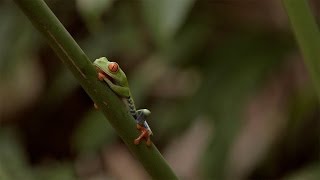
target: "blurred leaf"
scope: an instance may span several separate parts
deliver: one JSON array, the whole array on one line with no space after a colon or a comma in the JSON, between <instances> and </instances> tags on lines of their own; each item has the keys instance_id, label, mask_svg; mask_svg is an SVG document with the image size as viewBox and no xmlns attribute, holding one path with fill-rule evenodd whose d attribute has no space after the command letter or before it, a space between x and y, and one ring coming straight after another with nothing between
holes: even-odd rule
<instances>
[{"instance_id":1,"label":"blurred leaf","mask_svg":"<svg viewBox=\"0 0 320 180\"><path fill-rule=\"evenodd\" d=\"M320 148L319 143L319 132L317 131L320 124L316 116L315 119L315 112L320 108L317 100L317 96L314 89L311 88L311 84L306 84L304 89L292 89L293 94L290 100L290 104L287 108L289 113L286 120L286 126L282 130L281 135L277 139L274 146L268 150L268 151L261 161L256 166L250 177L254 179L257 177L268 177L270 178L284 176L282 175L290 173L296 174L296 170L319 161L319 152Z\"/></svg>"},{"instance_id":2,"label":"blurred leaf","mask_svg":"<svg viewBox=\"0 0 320 180\"><path fill-rule=\"evenodd\" d=\"M9 180L15 180L24 179L26 180L33 179L31 175L31 170L26 162L26 158L22 147L17 140L12 130L13 129L8 129L0 128L0 179Z\"/></svg>"},{"instance_id":3,"label":"blurred leaf","mask_svg":"<svg viewBox=\"0 0 320 180\"><path fill-rule=\"evenodd\" d=\"M112 128L106 120L101 112L97 111L90 111L82 121L79 126L76 130L74 136L74 144L77 151L78 152L95 152L102 148L102 146L107 144L111 142L115 137L114 130L113 132Z\"/></svg>"},{"instance_id":4,"label":"blurred leaf","mask_svg":"<svg viewBox=\"0 0 320 180\"><path fill-rule=\"evenodd\" d=\"M110 7L115 0L77 0L77 5L80 12L87 16L99 17L104 11Z\"/></svg>"},{"instance_id":5,"label":"blurred leaf","mask_svg":"<svg viewBox=\"0 0 320 180\"><path fill-rule=\"evenodd\" d=\"M242 114L245 103L250 94L260 87L263 81L270 71L281 64L287 48L287 42L278 39L278 43L274 43L274 39L269 38L269 34L252 35L254 34L244 34L231 37L226 43L216 50L218 52L211 57L211 65L204 64L205 75L208 79L203 81L205 82L198 95L198 103L203 105L196 107L195 111L204 111L212 116L215 124L215 135L205 155L206 172L209 177L215 179L223 179L227 170L224 169L230 146L239 129L241 126Z\"/></svg>"},{"instance_id":6,"label":"blurred leaf","mask_svg":"<svg viewBox=\"0 0 320 180\"><path fill-rule=\"evenodd\" d=\"M142 0L142 8L146 22L149 27L154 38L158 44L161 44L172 38L183 24L189 12L193 6L196 0L163 0L159 1L151 0Z\"/></svg>"},{"instance_id":7,"label":"blurred leaf","mask_svg":"<svg viewBox=\"0 0 320 180\"><path fill-rule=\"evenodd\" d=\"M34 169L34 172L37 178L37 179L42 180L40 179L51 180L73 180L77 179L75 176L75 174L73 166L69 163L51 163L47 165L43 165Z\"/></svg>"},{"instance_id":8,"label":"blurred leaf","mask_svg":"<svg viewBox=\"0 0 320 180\"><path fill-rule=\"evenodd\" d=\"M117 56L121 55L123 57L120 59L109 59L119 62L123 62L127 60L132 61L138 58L140 60L141 55L145 53L147 49L145 42L143 41L144 35L141 30L135 16L135 7L130 3L126 3L126 1L121 1L121 6L118 6L113 15L112 18L108 18L105 22L104 26L100 29L91 34L88 38L84 39L80 44L85 50L92 61L97 58L102 56L106 56L109 58L113 56ZM130 62L126 62L126 66L130 64Z\"/></svg>"},{"instance_id":9,"label":"blurred leaf","mask_svg":"<svg viewBox=\"0 0 320 180\"><path fill-rule=\"evenodd\" d=\"M313 165L312 165L296 172L290 175L283 179L288 180L315 180L320 179L320 166L319 164L315 164Z\"/></svg>"},{"instance_id":10,"label":"blurred leaf","mask_svg":"<svg viewBox=\"0 0 320 180\"><path fill-rule=\"evenodd\" d=\"M209 23L208 19L202 20L203 17L199 16L200 17L193 17L191 22L188 22L179 32L174 39L164 49L164 54L169 58L163 60L163 61L167 60L170 64L182 65L186 63L194 63L196 59L200 58L197 56L202 53L206 50L206 45L210 40L216 38L212 35L212 31L215 27Z\"/></svg>"},{"instance_id":11,"label":"blurred leaf","mask_svg":"<svg viewBox=\"0 0 320 180\"><path fill-rule=\"evenodd\" d=\"M307 1L295 0L283 0L283 4L286 9L290 21L298 43L301 49L301 51L304 57L304 60L314 84L317 91L318 98L320 98L320 55L319 51L320 47L320 35L318 26Z\"/></svg>"},{"instance_id":12,"label":"blurred leaf","mask_svg":"<svg viewBox=\"0 0 320 180\"><path fill-rule=\"evenodd\" d=\"M54 106L60 103L61 103L61 101L65 100L67 96L71 94L79 85L75 79L72 75L66 68L60 67L55 74L51 75L53 76L53 80L50 84L48 89L47 89L44 102L47 104L45 106L50 105Z\"/></svg>"},{"instance_id":13,"label":"blurred leaf","mask_svg":"<svg viewBox=\"0 0 320 180\"><path fill-rule=\"evenodd\" d=\"M9 3L4 3L4 6L0 6L0 20L2 25L0 27L0 42L0 80L10 75L19 64L23 58L20 58L27 56L30 52L32 48L37 42L37 35L33 35L30 23L28 23L19 11L13 7L12 8L13 4Z\"/></svg>"},{"instance_id":14,"label":"blurred leaf","mask_svg":"<svg viewBox=\"0 0 320 180\"><path fill-rule=\"evenodd\" d=\"M92 30L93 31L101 27L102 25L100 21L102 21L100 19L103 13L108 10L115 0L77 0L76 3L77 3L77 7L79 11L80 14L84 19L87 25L88 29Z\"/></svg>"}]
</instances>

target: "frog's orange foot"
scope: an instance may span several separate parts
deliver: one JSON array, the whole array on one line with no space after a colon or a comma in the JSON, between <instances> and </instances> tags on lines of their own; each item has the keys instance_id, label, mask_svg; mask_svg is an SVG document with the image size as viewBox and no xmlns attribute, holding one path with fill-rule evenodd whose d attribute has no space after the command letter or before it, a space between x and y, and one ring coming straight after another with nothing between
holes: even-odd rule
<instances>
[{"instance_id":1,"label":"frog's orange foot","mask_svg":"<svg viewBox=\"0 0 320 180\"><path fill-rule=\"evenodd\" d=\"M97 111L99 109L98 105L95 103L94 102L94 107Z\"/></svg>"},{"instance_id":2,"label":"frog's orange foot","mask_svg":"<svg viewBox=\"0 0 320 180\"><path fill-rule=\"evenodd\" d=\"M151 140L150 135L148 135L146 143L147 146L151 146Z\"/></svg>"},{"instance_id":3,"label":"frog's orange foot","mask_svg":"<svg viewBox=\"0 0 320 180\"><path fill-rule=\"evenodd\" d=\"M139 131L142 127L141 125L137 123L136 126Z\"/></svg>"},{"instance_id":4,"label":"frog's orange foot","mask_svg":"<svg viewBox=\"0 0 320 180\"><path fill-rule=\"evenodd\" d=\"M148 145L146 146L151 146L151 142L150 135L147 129L138 124L137 123L137 127L141 132L141 133L138 138L137 137L134 141L134 144L138 145L138 143L139 145L141 141L144 137L147 141L146 144ZM139 129L138 127L139 125Z\"/></svg>"},{"instance_id":5,"label":"frog's orange foot","mask_svg":"<svg viewBox=\"0 0 320 180\"><path fill-rule=\"evenodd\" d=\"M98 74L98 78L100 81L104 80L105 76L106 77L103 73L99 72Z\"/></svg>"},{"instance_id":6,"label":"frog's orange foot","mask_svg":"<svg viewBox=\"0 0 320 180\"><path fill-rule=\"evenodd\" d=\"M140 144L141 139L138 139L138 138L134 140L134 144L136 145Z\"/></svg>"}]
</instances>

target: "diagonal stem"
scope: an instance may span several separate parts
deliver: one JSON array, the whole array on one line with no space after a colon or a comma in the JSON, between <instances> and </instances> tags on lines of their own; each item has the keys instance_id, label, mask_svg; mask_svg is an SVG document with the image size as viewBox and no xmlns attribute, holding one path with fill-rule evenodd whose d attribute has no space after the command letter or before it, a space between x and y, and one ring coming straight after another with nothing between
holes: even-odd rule
<instances>
[{"instance_id":1,"label":"diagonal stem","mask_svg":"<svg viewBox=\"0 0 320 180\"><path fill-rule=\"evenodd\" d=\"M308 4L307 0L283 0L283 4L286 10L294 32L295 36L304 58L304 61L309 72L311 78L315 87L319 99L320 97L320 35L319 30L314 17L313 16L310 8Z\"/></svg>"},{"instance_id":2,"label":"diagonal stem","mask_svg":"<svg viewBox=\"0 0 320 180\"><path fill-rule=\"evenodd\" d=\"M129 149L141 163L153 179L177 179L177 177L163 158L155 146L148 147L143 143L137 146L132 142L139 134L133 119L127 112L124 105L119 99L108 87L105 83L98 81L97 74L91 62L86 55L46 4L43 0L14 0L36 28L43 35L59 57L70 70L79 82L83 88L92 99L99 107L107 118L110 123L125 143Z\"/></svg>"}]
</instances>

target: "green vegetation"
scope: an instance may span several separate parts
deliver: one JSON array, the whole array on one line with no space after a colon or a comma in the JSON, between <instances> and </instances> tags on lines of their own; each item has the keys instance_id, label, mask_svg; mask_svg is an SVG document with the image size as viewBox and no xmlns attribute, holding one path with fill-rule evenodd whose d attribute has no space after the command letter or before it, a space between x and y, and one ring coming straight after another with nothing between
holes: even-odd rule
<instances>
[{"instance_id":1,"label":"green vegetation","mask_svg":"<svg viewBox=\"0 0 320 180\"><path fill-rule=\"evenodd\" d=\"M175 175L159 153L155 146L148 147L144 146L137 146L132 143L135 138L138 134L135 128L134 120L127 111L118 97L103 83L99 82L96 71L87 57L81 49L50 10L46 4L41 0L30 1L26 0L17 0L15 1L29 18L35 27L45 36L52 48L53 48L60 58L68 67L94 102L98 105L114 128L126 144L131 151L139 160L153 179L173 179L177 177Z\"/></svg>"},{"instance_id":2,"label":"green vegetation","mask_svg":"<svg viewBox=\"0 0 320 180\"><path fill-rule=\"evenodd\" d=\"M318 96L320 97L320 51L319 53L320 45L320 34L318 26L316 23L315 19L312 14L311 10L308 5L308 1L294 0L283 0L284 5L287 11L294 32L299 45L303 54L304 60L314 84L317 91Z\"/></svg>"},{"instance_id":3,"label":"green vegetation","mask_svg":"<svg viewBox=\"0 0 320 180\"><path fill-rule=\"evenodd\" d=\"M316 15L320 4L301 0L265 1L164 0L160 1L140 0L86 0L65 1L61 0L47 1L48 7L40 0L30 0L0 1L0 179L147 179L174 176L185 179L319 179L319 146L319 77L318 54L319 40ZM99 81L91 62L102 55L117 62L126 73L137 108L149 108L152 113L147 119L154 133L152 140L163 156L166 163L155 147L149 149L143 144L135 147L131 142L138 134L133 120L127 113L120 100L104 83ZM102 111L93 109L93 100L99 105ZM170 165L175 175L165 163Z\"/></svg>"}]
</instances>

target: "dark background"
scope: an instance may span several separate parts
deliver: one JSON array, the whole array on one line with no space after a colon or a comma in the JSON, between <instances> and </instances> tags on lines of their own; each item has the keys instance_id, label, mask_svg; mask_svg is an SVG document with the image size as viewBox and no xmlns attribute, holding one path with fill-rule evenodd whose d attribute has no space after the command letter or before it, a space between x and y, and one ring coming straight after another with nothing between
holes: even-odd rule
<instances>
[{"instance_id":1,"label":"dark background","mask_svg":"<svg viewBox=\"0 0 320 180\"><path fill-rule=\"evenodd\" d=\"M285 12L280 0L78 0L72 1L52 0L46 2L91 60L105 55L109 60L118 62L127 75L137 107L150 109L152 113L148 120L154 134L152 139L177 174L182 179L317 179L320 175L319 152L319 103L309 78ZM0 0L0 179L148 179L149 177L138 162L134 159L102 114L93 108L93 103L77 82L41 36L11 0ZM320 10L320 3L315 0L309 1L315 16L319 20Z\"/></svg>"}]
</instances>

